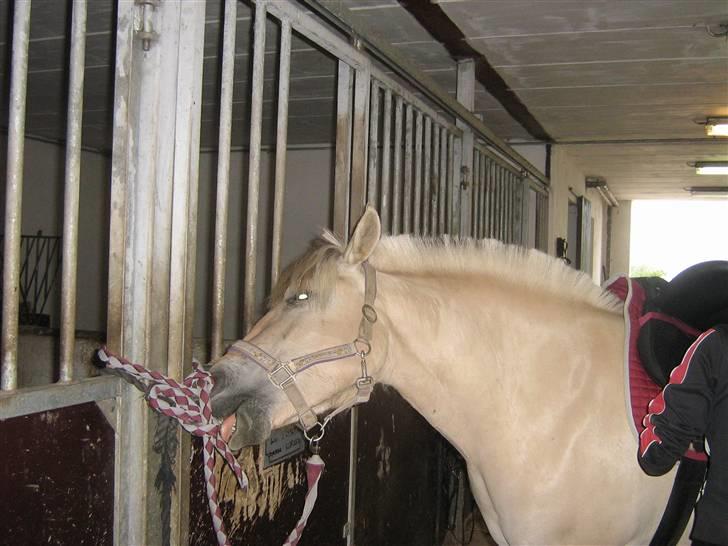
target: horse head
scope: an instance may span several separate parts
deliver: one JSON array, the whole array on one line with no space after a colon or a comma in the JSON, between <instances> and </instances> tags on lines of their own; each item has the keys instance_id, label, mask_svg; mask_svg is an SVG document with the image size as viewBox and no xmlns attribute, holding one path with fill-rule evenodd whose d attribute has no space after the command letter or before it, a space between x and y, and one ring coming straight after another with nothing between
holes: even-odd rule
<instances>
[{"instance_id":1,"label":"horse head","mask_svg":"<svg viewBox=\"0 0 728 546\"><path fill-rule=\"evenodd\" d=\"M365 382L372 383L383 362L384 340L376 339L371 344L362 330L369 332L377 315L370 303L373 282L366 262L378 244L381 233L380 220L375 210L368 207L358 224L347 247L343 245L329 232L313 242L310 249L283 272L271 296L269 310L242 341L234 343L223 356L214 362L211 371L215 383L211 396L213 413L222 419L236 414L236 422L230 443L234 449L263 442L273 429L299 420L306 431L316 423L316 414L347 405L352 401L352 388Z\"/></svg>"}]
</instances>

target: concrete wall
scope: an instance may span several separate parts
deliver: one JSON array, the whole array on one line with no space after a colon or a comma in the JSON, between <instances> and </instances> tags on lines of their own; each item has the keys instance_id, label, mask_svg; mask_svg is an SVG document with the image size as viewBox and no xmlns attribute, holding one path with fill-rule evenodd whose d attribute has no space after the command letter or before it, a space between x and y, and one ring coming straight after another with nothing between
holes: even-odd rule
<instances>
[{"instance_id":1,"label":"concrete wall","mask_svg":"<svg viewBox=\"0 0 728 546\"><path fill-rule=\"evenodd\" d=\"M631 220L631 201L619 201L619 207L613 209L612 214L611 254L610 269L610 276L615 276L621 274L629 274L630 266L630 242Z\"/></svg>"},{"instance_id":2,"label":"concrete wall","mask_svg":"<svg viewBox=\"0 0 728 546\"><path fill-rule=\"evenodd\" d=\"M593 247L592 276L595 282L600 285L603 280L602 271L604 244L606 234L604 229L606 212L606 206L596 190L586 190L585 185L585 172L569 153L568 146L562 146L554 145L551 151L551 190L549 202L548 253L554 255L556 251L555 246L557 237L567 238L568 232L568 214L569 200L575 200L574 194L586 197L591 202L592 208L593 232ZM570 247L575 248L577 241L568 241Z\"/></svg>"}]
</instances>

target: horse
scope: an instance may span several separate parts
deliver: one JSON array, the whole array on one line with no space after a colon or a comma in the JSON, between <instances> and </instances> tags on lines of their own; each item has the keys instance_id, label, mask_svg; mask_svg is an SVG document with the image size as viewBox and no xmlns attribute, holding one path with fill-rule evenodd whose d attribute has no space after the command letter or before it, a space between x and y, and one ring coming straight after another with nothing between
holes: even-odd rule
<instances>
[{"instance_id":1,"label":"horse","mask_svg":"<svg viewBox=\"0 0 728 546\"><path fill-rule=\"evenodd\" d=\"M542 544L647 544L656 529L671 488L675 470L661 477L647 477L637 463L638 439L631 426L624 385L624 328L621 302L594 284L590 277L541 252L492 240L383 236L377 212L368 206L346 246L328 231L312 243L311 248L285 270L271 295L269 309L235 351L236 343L211 368L215 384L210 398L214 415L238 422L230 442L235 448L264 442L271 430L299 420L315 442L324 433L317 415L351 406L372 381L393 387L460 452L466 461L471 488L490 533L499 545ZM370 283L376 281L376 293L372 298Z\"/></svg>"}]
</instances>

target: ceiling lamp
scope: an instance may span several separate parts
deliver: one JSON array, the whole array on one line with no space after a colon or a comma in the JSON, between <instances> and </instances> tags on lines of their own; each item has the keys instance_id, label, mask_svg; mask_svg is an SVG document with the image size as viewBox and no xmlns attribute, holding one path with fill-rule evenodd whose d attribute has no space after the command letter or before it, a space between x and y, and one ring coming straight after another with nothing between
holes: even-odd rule
<instances>
[{"instance_id":1,"label":"ceiling lamp","mask_svg":"<svg viewBox=\"0 0 728 546\"><path fill-rule=\"evenodd\" d=\"M707 136L728 136L728 117L708 117L705 123L705 128Z\"/></svg>"},{"instance_id":2,"label":"ceiling lamp","mask_svg":"<svg viewBox=\"0 0 728 546\"><path fill-rule=\"evenodd\" d=\"M701 175L728 175L728 161L699 161L694 164L696 170L696 174Z\"/></svg>"},{"instance_id":3,"label":"ceiling lamp","mask_svg":"<svg viewBox=\"0 0 728 546\"><path fill-rule=\"evenodd\" d=\"M713 196L717 197L728 196L728 186L691 186L683 188L686 191L695 196Z\"/></svg>"}]
</instances>

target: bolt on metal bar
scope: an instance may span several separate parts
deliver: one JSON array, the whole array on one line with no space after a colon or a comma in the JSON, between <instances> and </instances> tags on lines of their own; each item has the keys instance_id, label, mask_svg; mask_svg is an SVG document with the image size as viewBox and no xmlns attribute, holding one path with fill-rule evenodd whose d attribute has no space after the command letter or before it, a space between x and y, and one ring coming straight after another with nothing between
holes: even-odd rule
<instances>
[{"instance_id":1,"label":"bolt on metal bar","mask_svg":"<svg viewBox=\"0 0 728 546\"><path fill-rule=\"evenodd\" d=\"M369 140L367 198L367 202L372 206L379 210L377 201L378 193L378 150L379 146L380 88L375 81L371 81Z\"/></svg>"},{"instance_id":2,"label":"bolt on metal bar","mask_svg":"<svg viewBox=\"0 0 728 546\"><path fill-rule=\"evenodd\" d=\"M277 124L275 158L275 180L273 218L272 249L271 287L277 283L281 267L281 249L283 233L284 203L286 175L287 142L288 124L288 113L290 78L291 41L292 37L290 20L282 19L281 24L278 100Z\"/></svg>"},{"instance_id":3,"label":"bolt on metal bar","mask_svg":"<svg viewBox=\"0 0 728 546\"><path fill-rule=\"evenodd\" d=\"M390 205L392 200L391 189L391 178L390 174L391 166L391 150L392 146L391 135L392 109L392 91L388 88L384 88L384 95L383 125L382 144L381 203L380 213L382 220L384 233L390 233L391 214Z\"/></svg>"},{"instance_id":4,"label":"bolt on metal bar","mask_svg":"<svg viewBox=\"0 0 728 546\"><path fill-rule=\"evenodd\" d=\"M405 139L404 162L403 223L403 233L412 233L412 200L413 166L413 141L414 137L413 112L413 106L410 104L405 104L406 109L405 114Z\"/></svg>"},{"instance_id":5,"label":"bolt on metal bar","mask_svg":"<svg viewBox=\"0 0 728 546\"><path fill-rule=\"evenodd\" d=\"M256 299L257 240L258 232L261 147L262 119L263 85L266 32L266 20L267 0L258 0L255 5L254 39L253 54L250 133L248 187L246 257L243 320L244 335L249 331L255 318L257 304Z\"/></svg>"},{"instance_id":6,"label":"bolt on metal bar","mask_svg":"<svg viewBox=\"0 0 728 546\"><path fill-rule=\"evenodd\" d=\"M423 186L422 211L422 228L421 232L425 235L430 235L430 219L431 179L431 172L432 134L432 121L429 116L425 116L424 133L424 163Z\"/></svg>"},{"instance_id":7,"label":"bolt on metal bar","mask_svg":"<svg viewBox=\"0 0 728 546\"><path fill-rule=\"evenodd\" d=\"M346 62L339 60L338 65L337 88L337 114L335 156L333 222L334 232L344 240L348 237L349 229L349 207L351 163L352 112L353 69Z\"/></svg>"},{"instance_id":8,"label":"bolt on metal bar","mask_svg":"<svg viewBox=\"0 0 728 546\"><path fill-rule=\"evenodd\" d=\"M400 96L396 96L395 103L395 117L394 150L393 187L392 192L393 196L392 203L393 212L392 219L392 234L398 234L402 232L401 216L402 208L402 157L403 135L403 100Z\"/></svg>"},{"instance_id":9,"label":"bolt on metal bar","mask_svg":"<svg viewBox=\"0 0 728 546\"><path fill-rule=\"evenodd\" d=\"M432 160L431 199L430 218L431 234L436 235L440 233L438 224L439 212L438 208L439 202L440 180L440 126L433 123Z\"/></svg>"},{"instance_id":10,"label":"bolt on metal bar","mask_svg":"<svg viewBox=\"0 0 728 546\"><path fill-rule=\"evenodd\" d=\"M422 234L421 216L422 202L422 190L423 180L422 176L423 142L423 115L419 112L415 110L415 150L414 154L415 158L414 181L413 226L413 233L418 234Z\"/></svg>"},{"instance_id":11,"label":"bolt on metal bar","mask_svg":"<svg viewBox=\"0 0 728 546\"><path fill-rule=\"evenodd\" d=\"M219 124L217 167L217 180L213 270L213 293L211 359L215 360L223 354L225 286L225 274L227 254L227 234L230 176L231 135L232 123L232 110L234 91L234 70L237 15L237 0L226 0L224 16L223 30Z\"/></svg>"},{"instance_id":12,"label":"bolt on metal bar","mask_svg":"<svg viewBox=\"0 0 728 546\"><path fill-rule=\"evenodd\" d=\"M2 349L2 366L0 376L0 390L12 390L17 388L17 355L18 333L20 236L21 224L26 101L31 2L14 2L12 47L8 123L8 131L6 183L4 257L3 280Z\"/></svg>"},{"instance_id":13,"label":"bolt on metal bar","mask_svg":"<svg viewBox=\"0 0 728 546\"><path fill-rule=\"evenodd\" d=\"M59 381L64 382L72 381L75 343L77 288L78 248L78 232L83 103L87 8L86 0L72 2L72 14L69 86L67 118L67 130L65 164L63 241L61 307L60 366Z\"/></svg>"}]
</instances>

